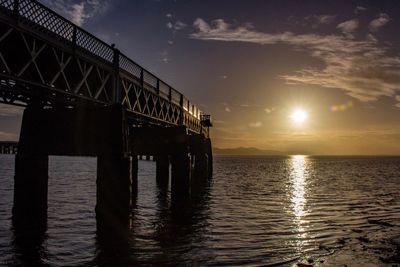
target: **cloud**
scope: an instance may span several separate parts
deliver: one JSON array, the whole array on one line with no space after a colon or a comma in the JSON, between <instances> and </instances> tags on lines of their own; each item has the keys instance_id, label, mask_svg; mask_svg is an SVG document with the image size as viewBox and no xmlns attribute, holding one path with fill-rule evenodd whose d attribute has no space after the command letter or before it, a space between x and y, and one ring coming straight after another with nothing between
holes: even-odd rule
<instances>
[{"instance_id":1,"label":"cloud","mask_svg":"<svg viewBox=\"0 0 400 267\"><path fill-rule=\"evenodd\" d=\"M167 28L173 30L175 32L183 29L188 25L180 21L176 21L175 23L170 22L169 21L166 25Z\"/></svg>"},{"instance_id":2,"label":"cloud","mask_svg":"<svg viewBox=\"0 0 400 267\"><path fill-rule=\"evenodd\" d=\"M350 96L364 102L375 101L384 96L393 97L400 91L400 58L389 54L389 48L382 46L378 46L376 39L370 38L363 40L350 39L340 35L296 34L291 32L275 33L260 32L245 26L234 27L222 20L218 20L209 24L199 17L193 24L196 30L189 38L207 41L242 42L265 45L286 44L302 50L308 52L310 56L322 62L324 66L319 68L305 67L291 74L279 76L289 84L302 84L315 85L327 88L340 89ZM343 27L348 30L355 29L355 25Z\"/></svg>"},{"instance_id":3,"label":"cloud","mask_svg":"<svg viewBox=\"0 0 400 267\"><path fill-rule=\"evenodd\" d=\"M354 20L349 20L341 23L337 25L337 28L341 30L342 32L346 37L351 39L354 38L353 33L358 27L359 25L359 21L356 19L352 19Z\"/></svg>"},{"instance_id":4,"label":"cloud","mask_svg":"<svg viewBox=\"0 0 400 267\"><path fill-rule=\"evenodd\" d=\"M227 112L231 112L231 110L228 104L226 103L222 103L223 107L224 105L224 110Z\"/></svg>"},{"instance_id":5,"label":"cloud","mask_svg":"<svg viewBox=\"0 0 400 267\"><path fill-rule=\"evenodd\" d=\"M169 52L166 50L165 50L160 53L161 57L161 61L164 63L169 63L170 61Z\"/></svg>"},{"instance_id":6,"label":"cloud","mask_svg":"<svg viewBox=\"0 0 400 267\"><path fill-rule=\"evenodd\" d=\"M332 23L335 19L336 16L332 15L319 15L321 16L317 16L318 22L321 24L328 24Z\"/></svg>"},{"instance_id":7,"label":"cloud","mask_svg":"<svg viewBox=\"0 0 400 267\"><path fill-rule=\"evenodd\" d=\"M330 24L334 22L336 17L335 15L330 15L324 14L326 15L313 15L305 17L306 22L307 21L311 21L313 23L312 27L315 28L319 27L321 25L326 25Z\"/></svg>"},{"instance_id":8,"label":"cloud","mask_svg":"<svg viewBox=\"0 0 400 267\"><path fill-rule=\"evenodd\" d=\"M70 0L43 0L42 2L49 7L69 19L78 26L82 26L87 20L97 15L104 13L108 8L108 1L104 0L82 0L78 1Z\"/></svg>"},{"instance_id":9,"label":"cloud","mask_svg":"<svg viewBox=\"0 0 400 267\"><path fill-rule=\"evenodd\" d=\"M354 9L354 13L357 14L366 10L368 8L366 8L362 6L358 6Z\"/></svg>"},{"instance_id":10,"label":"cloud","mask_svg":"<svg viewBox=\"0 0 400 267\"><path fill-rule=\"evenodd\" d=\"M397 99L395 100L399 102L398 103L397 102L395 106L400 108L400 95L396 95L395 99Z\"/></svg>"},{"instance_id":11,"label":"cloud","mask_svg":"<svg viewBox=\"0 0 400 267\"><path fill-rule=\"evenodd\" d=\"M249 127L254 128L258 128L263 126L263 123L259 121L255 122L253 122L248 125Z\"/></svg>"},{"instance_id":12,"label":"cloud","mask_svg":"<svg viewBox=\"0 0 400 267\"><path fill-rule=\"evenodd\" d=\"M387 14L383 13L379 14L379 17L371 21L369 25L369 29L373 32L375 32L379 30L382 27L388 23L391 19Z\"/></svg>"},{"instance_id":13,"label":"cloud","mask_svg":"<svg viewBox=\"0 0 400 267\"><path fill-rule=\"evenodd\" d=\"M272 113L275 109L274 107L270 108L265 108L264 111L268 114Z\"/></svg>"},{"instance_id":14,"label":"cloud","mask_svg":"<svg viewBox=\"0 0 400 267\"><path fill-rule=\"evenodd\" d=\"M166 16L168 18L172 18L173 16L171 13L167 13Z\"/></svg>"}]
</instances>

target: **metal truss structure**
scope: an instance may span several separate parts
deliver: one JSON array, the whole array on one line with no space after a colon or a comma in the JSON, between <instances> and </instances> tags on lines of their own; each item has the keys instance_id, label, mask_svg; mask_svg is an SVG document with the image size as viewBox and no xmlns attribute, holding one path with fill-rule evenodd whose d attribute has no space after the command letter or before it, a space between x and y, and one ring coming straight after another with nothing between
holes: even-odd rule
<instances>
[{"instance_id":1,"label":"metal truss structure","mask_svg":"<svg viewBox=\"0 0 400 267\"><path fill-rule=\"evenodd\" d=\"M111 46L102 41L36 1L32 0L0 0L0 102L8 104L24 106L35 103L47 106L74 106L84 104L107 105L115 103L120 103L127 109L130 119L143 124L176 125L185 125L191 132L208 134L208 128L201 122L202 112L179 92Z\"/></svg>"}]
</instances>

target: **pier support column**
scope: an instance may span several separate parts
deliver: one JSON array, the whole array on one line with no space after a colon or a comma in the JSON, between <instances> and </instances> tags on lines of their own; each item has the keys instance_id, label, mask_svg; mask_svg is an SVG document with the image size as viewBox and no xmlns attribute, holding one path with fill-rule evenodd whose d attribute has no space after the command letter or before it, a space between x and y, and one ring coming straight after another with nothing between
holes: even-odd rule
<instances>
[{"instance_id":1,"label":"pier support column","mask_svg":"<svg viewBox=\"0 0 400 267\"><path fill-rule=\"evenodd\" d=\"M132 166L131 158L123 155L112 155L106 154L98 156L97 167L97 195L96 216L98 223L98 230L106 230L111 229L115 231L117 229L124 229L129 223L129 217L131 206L131 188Z\"/></svg>"},{"instance_id":2,"label":"pier support column","mask_svg":"<svg viewBox=\"0 0 400 267\"><path fill-rule=\"evenodd\" d=\"M32 144L42 143L42 139L46 132L38 122L41 117L41 112L40 108L30 108L25 108L21 127L18 153L15 158L14 196L13 215L13 225L20 228L28 228L45 227L47 219L48 180L48 155L45 150L33 149Z\"/></svg>"},{"instance_id":3,"label":"pier support column","mask_svg":"<svg viewBox=\"0 0 400 267\"><path fill-rule=\"evenodd\" d=\"M48 180L48 155L37 155L18 153L15 158L14 196L13 217L14 226L22 228L26 228L45 227L47 219Z\"/></svg>"},{"instance_id":4,"label":"pier support column","mask_svg":"<svg viewBox=\"0 0 400 267\"><path fill-rule=\"evenodd\" d=\"M210 138L206 138L205 141L205 145L207 157L208 175L208 177L212 177L213 175L213 158L212 147L211 140Z\"/></svg>"},{"instance_id":5,"label":"pier support column","mask_svg":"<svg viewBox=\"0 0 400 267\"><path fill-rule=\"evenodd\" d=\"M96 207L97 229L100 232L104 230L118 234L124 235L129 228L129 223L132 201L131 197L132 189L132 158L128 152L127 137L127 129L124 108L120 105L114 105L105 108L103 112L97 117L102 117L97 130L101 131L100 150L98 154L97 173L97 202Z\"/></svg>"},{"instance_id":6,"label":"pier support column","mask_svg":"<svg viewBox=\"0 0 400 267\"><path fill-rule=\"evenodd\" d=\"M168 187L169 179L169 160L168 155L157 155L156 158L156 179L157 185L161 188L165 189Z\"/></svg>"},{"instance_id":7,"label":"pier support column","mask_svg":"<svg viewBox=\"0 0 400 267\"><path fill-rule=\"evenodd\" d=\"M132 206L136 205L136 203L138 192L138 156L136 155L135 154L132 158L132 166L131 185L131 194Z\"/></svg>"},{"instance_id":8,"label":"pier support column","mask_svg":"<svg viewBox=\"0 0 400 267\"><path fill-rule=\"evenodd\" d=\"M194 164L192 182L192 189L201 188L209 178L209 170L208 163L209 165L208 152L208 144L204 135L202 134L191 134L190 137L190 150L194 157Z\"/></svg>"},{"instance_id":9,"label":"pier support column","mask_svg":"<svg viewBox=\"0 0 400 267\"><path fill-rule=\"evenodd\" d=\"M202 151L194 154L195 159L194 170L194 176L198 179L204 180L208 178L209 173L208 162L208 155Z\"/></svg>"},{"instance_id":10,"label":"pier support column","mask_svg":"<svg viewBox=\"0 0 400 267\"><path fill-rule=\"evenodd\" d=\"M187 147L182 146L181 148L177 148L175 152L172 156L171 169L172 176L171 185L171 190L172 196L186 196L190 194L191 172L191 158L189 153Z\"/></svg>"}]
</instances>

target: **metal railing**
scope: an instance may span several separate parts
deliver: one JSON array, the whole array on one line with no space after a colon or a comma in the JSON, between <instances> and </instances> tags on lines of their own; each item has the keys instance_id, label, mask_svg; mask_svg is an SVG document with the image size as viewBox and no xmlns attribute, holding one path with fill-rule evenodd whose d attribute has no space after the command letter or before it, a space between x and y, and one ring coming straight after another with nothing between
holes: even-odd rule
<instances>
[{"instance_id":1,"label":"metal railing","mask_svg":"<svg viewBox=\"0 0 400 267\"><path fill-rule=\"evenodd\" d=\"M103 61L107 64L114 67L117 62L118 71L123 71L134 77L140 84L144 90L148 90L166 99L172 103L181 107L184 112L187 112L196 119L200 120L201 111L188 100L184 95L150 72L135 62L112 46L104 42L88 32L76 25L42 4L35 0L0 0L0 9L11 16L15 16L19 22L29 26L63 42L70 45L75 49L88 53ZM120 102L120 98L113 101Z\"/></svg>"}]
</instances>

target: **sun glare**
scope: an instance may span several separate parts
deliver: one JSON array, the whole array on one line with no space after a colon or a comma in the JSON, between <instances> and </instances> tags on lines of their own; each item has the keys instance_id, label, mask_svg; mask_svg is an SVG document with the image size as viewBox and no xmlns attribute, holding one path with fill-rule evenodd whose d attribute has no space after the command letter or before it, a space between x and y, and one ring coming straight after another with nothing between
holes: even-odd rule
<instances>
[{"instance_id":1,"label":"sun glare","mask_svg":"<svg viewBox=\"0 0 400 267\"><path fill-rule=\"evenodd\" d=\"M303 124L307 119L307 115L306 111L305 111L301 109L297 109L292 113L290 117L294 123L299 124Z\"/></svg>"}]
</instances>

